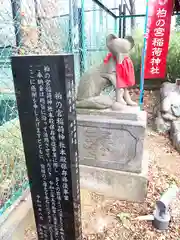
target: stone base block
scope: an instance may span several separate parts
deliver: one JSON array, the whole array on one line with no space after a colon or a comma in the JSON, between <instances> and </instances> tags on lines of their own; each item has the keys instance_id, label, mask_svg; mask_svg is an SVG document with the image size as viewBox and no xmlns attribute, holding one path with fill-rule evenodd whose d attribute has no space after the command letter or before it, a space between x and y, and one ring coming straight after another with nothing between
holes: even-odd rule
<instances>
[{"instance_id":1,"label":"stone base block","mask_svg":"<svg viewBox=\"0 0 180 240\"><path fill-rule=\"evenodd\" d=\"M145 111L141 111L139 107L140 106L129 107L131 106L126 106L126 108L120 111L117 111L109 109L102 110L92 109L78 109L77 107L77 113L79 114L101 116L103 117L104 116L108 118L112 118L122 120L142 121L144 121L146 122L147 115Z\"/></svg>"},{"instance_id":2,"label":"stone base block","mask_svg":"<svg viewBox=\"0 0 180 240\"><path fill-rule=\"evenodd\" d=\"M82 165L80 165L80 180L81 188L89 190L89 191L97 193L109 198L115 198L115 199L131 201L136 202L143 202L146 197L147 192L148 176L148 161L147 157L144 159L142 172L138 174L121 171L119 171L108 169L93 167Z\"/></svg>"},{"instance_id":3,"label":"stone base block","mask_svg":"<svg viewBox=\"0 0 180 240\"><path fill-rule=\"evenodd\" d=\"M132 172L136 173L140 173L142 169L142 163L144 142L146 126L146 113L140 111L137 113L126 112L102 111L94 111L92 110L90 115L80 114L77 115L78 134L78 144L80 160L80 164L83 165L91 166L108 169ZM141 115L141 118L137 117Z\"/></svg>"}]
</instances>

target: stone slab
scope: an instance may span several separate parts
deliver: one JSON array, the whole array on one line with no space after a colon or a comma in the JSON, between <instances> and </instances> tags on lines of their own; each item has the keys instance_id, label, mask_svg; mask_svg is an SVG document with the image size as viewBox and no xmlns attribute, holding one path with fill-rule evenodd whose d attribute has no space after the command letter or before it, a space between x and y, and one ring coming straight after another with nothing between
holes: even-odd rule
<instances>
[{"instance_id":1,"label":"stone slab","mask_svg":"<svg viewBox=\"0 0 180 240\"><path fill-rule=\"evenodd\" d=\"M145 111L141 111L139 107L131 107L127 106L124 110L118 111L113 111L110 109L101 110L87 109L83 109L77 108L77 112L78 114L89 115L96 115L105 116L108 118L112 118L121 120L125 120L142 121L147 121L147 114Z\"/></svg>"},{"instance_id":2,"label":"stone slab","mask_svg":"<svg viewBox=\"0 0 180 240\"><path fill-rule=\"evenodd\" d=\"M11 210L11 212L5 220L6 221L1 222L0 229L0 239L3 240L18 240L25 239L25 232L30 225L31 227L31 224L35 224L34 215L32 207L32 203L31 196L29 191L27 191L26 195L24 195L20 202L16 205L14 207L12 212ZM2 219L3 217L4 213L1 217Z\"/></svg>"},{"instance_id":3,"label":"stone slab","mask_svg":"<svg viewBox=\"0 0 180 240\"><path fill-rule=\"evenodd\" d=\"M109 118L105 116L93 115L84 115L80 114L77 116L78 132L78 138L79 144L78 144L80 160L80 164L84 165L97 167L115 170L127 171L131 172L140 173L142 169L143 150L145 134L146 124L146 120L136 121L124 120Z\"/></svg>"},{"instance_id":4,"label":"stone slab","mask_svg":"<svg viewBox=\"0 0 180 240\"><path fill-rule=\"evenodd\" d=\"M180 120L176 120L178 121L173 121L171 124L171 132L174 133L180 132Z\"/></svg>"},{"instance_id":5,"label":"stone slab","mask_svg":"<svg viewBox=\"0 0 180 240\"><path fill-rule=\"evenodd\" d=\"M171 136L172 144L179 153L180 151L180 120L176 120L178 121L173 121L171 125L170 138Z\"/></svg>"},{"instance_id":6,"label":"stone slab","mask_svg":"<svg viewBox=\"0 0 180 240\"><path fill-rule=\"evenodd\" d=\"M121 171L117 171L113 170L87 166L83 165L80 165L80 182L81 188L96 192L97 194L101 194L107 197L112 198L123 200L138 202L143 202L145 199L147 194L148 178L148 161L149 159L148 154L145 154L143 160L143 167L142 172L138 174Z\"/></svg>"}]
</instances>

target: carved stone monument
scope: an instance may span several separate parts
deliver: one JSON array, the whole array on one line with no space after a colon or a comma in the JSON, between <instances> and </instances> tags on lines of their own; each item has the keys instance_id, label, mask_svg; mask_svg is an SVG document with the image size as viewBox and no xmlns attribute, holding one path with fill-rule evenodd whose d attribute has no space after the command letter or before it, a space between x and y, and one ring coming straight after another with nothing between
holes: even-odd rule
<instances>
[{"instance_id":1,"label":"carved stone monument","mask_svg":"<svg viewBox=\"0 0 180 240\"><path fill-rule=\"evenodd\" d=\"M77 96L77 112L79 148L81 171L81 186L109 196L132 201L143 201L146 195L147 183L148 160L143 151L146 123L146 113L140 110L136 102L132 101L128 89L135 84L134 70L131 60L128 56L129 52L134 45L133 37L127 37L122 40L111 34L107 37L107 46L110 52L100 66L95 69L85 73L81 79L79 84ZM108 86L113 86L114 90L112 95L104 94Z\"/></svg>"},{"instance_id":2,"label":"carved stone monument","mask_svg":"<svg viewBox=\"0 0 180 240\"><path fill-rule=\"evenodd\" d=\"M160 91L160 102L158 107L157 116L155 120L155 126L157 131L161 133L170 133L170 136L174 147L180 152L180 80L178 79L177 78L176 83L172 83L166 82L162 84Z\"/></svg>"},{"instance_id":3,"label":"carved stone monument","mask_svg":"<svg viewBox=\"0 0 180 240\"><path fill-rule=\"evenodd\" d=\"M61 239L68 240L82 240L81 223L80 191L79 178L79 168L77 130L75 100L74 64L72 55L47 55L43 56L38 55L34 56L17 56L12 58L12 68L20 122L29 181L38 236L38 240L57 240Z\"/></svg>"}]
</instances>

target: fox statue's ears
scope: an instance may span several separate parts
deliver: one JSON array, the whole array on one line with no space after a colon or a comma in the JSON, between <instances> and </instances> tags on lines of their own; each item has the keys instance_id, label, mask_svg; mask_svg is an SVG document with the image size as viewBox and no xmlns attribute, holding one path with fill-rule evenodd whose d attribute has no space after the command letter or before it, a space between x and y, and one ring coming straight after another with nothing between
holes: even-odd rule
<instances>
[{"instance_id":1,"label":"fox statue's ears","mask_svg":"<svg viewBox=\"0 0 180 240\"><path fill-rule=\"evenodd\" d=\"M135 44L134 40L132 36L125 36L125 40L126 38L131 44L131 50L135 45Z\"/></svg>"},{"instance_id":2,"label":"fox statue's ears","mask_svg":"<svg viewBox=\"0 0 180 240\"><path fill-rule=\"evenodd\" d=\"M109 34L106 38L106 44L109 49L109 45L111 41L118 38L117 36L113 34Z\"/></svg>"},{"instance_id":3,"label":"fox statue's ears","mask_svg":"<svg viewBox=\"0 0 180 240\"><path fill-rule=\"evenodd\" d=\"M106 39L106 44L108 48L109 46L111 41L118 38L115 34L109 34ZM134 40L132 36L125 36L124 40L125 39L128 40L131 44L131 50L133 48L135 44Z\"/></svg>"}]
</instances>

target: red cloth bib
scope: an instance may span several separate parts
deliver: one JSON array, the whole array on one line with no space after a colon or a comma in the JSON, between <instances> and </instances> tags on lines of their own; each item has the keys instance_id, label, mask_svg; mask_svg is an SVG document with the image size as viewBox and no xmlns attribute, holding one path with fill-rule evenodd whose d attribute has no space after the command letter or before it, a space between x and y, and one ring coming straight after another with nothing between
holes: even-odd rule
<instances>
[{"instance_id":1,"label":"red cloth bib","mask_svg":"<svg viewBox=\"0 0 180 240\"><path fill-rule=\"evenodd\" d=\"M125 57L121 64L116 62L116 84L116 88L125 88L130 87L134 85L135 85L135 79L134 68L132 60L128 57ZM104 63L107 64L112 57L116 61L116 57L111 54L113 53L109 53L104 60Z\"/></svg>"}]
</instances>

